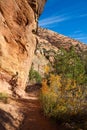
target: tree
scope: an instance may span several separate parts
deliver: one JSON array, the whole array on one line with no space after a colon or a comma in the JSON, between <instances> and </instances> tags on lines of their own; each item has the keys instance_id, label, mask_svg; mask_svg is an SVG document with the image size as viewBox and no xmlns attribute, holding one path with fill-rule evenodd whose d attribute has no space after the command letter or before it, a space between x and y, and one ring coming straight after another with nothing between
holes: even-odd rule
<instances>
[{"instance_id":1,"label":"tree","mask_svg":"<svg viewBox=\"0 0 87 130\"><path fill-rule=\"evenodd\" d=\"M59 50L55 56L55 59L54 63L55 73L60 75L61 74L66 75L67 71L67 67L68 63L67 65L68 61L68 53L65 51L67 50L61 49L60 53Z\"/></svg>"},{"instance_id":2,"label":"tree","mask_svg":"<svg viewBox=\"0 0 87 130\"><path fill-rule=\"evenodd\" d=\"M84 82L85 76L85 68L84 64L81 60L77 53L76 53L74 48L73 47L70 49L71 50L67 52L66 50L62 49L61 50L59 54L57 51L57 54L55 56L54 66L56 74L61 75L62 75L63 79L66 78L70 78L74 80L72 81L76 81L77 84L80 84Z\"/></svg>"}]
</instances>

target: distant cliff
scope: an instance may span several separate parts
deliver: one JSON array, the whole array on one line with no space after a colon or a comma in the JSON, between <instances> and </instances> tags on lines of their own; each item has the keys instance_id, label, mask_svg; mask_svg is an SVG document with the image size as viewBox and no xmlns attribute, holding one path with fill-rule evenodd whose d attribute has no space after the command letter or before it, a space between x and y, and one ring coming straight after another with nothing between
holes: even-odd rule
<instances>
[{"instance_id":1,"label":"distant cliff","mask_svg":"<svg viewBox=\"0 0 87 130\"><path fill-rule=\"evenodd\" d=\"M42 28L38 28L38 37L37 35L38 42L37 47L35 53L35 55L33 61L33 65L35 70L40 71L38 72L42 75L44 75L44 68L47 64L51 64L53 62L54 56L54 52L57 52L55 51L62 49L60 48L64 48L68 51L70 48L70 47L74 46L75 49L77 53L81 54L82 56L82 53L86 53L87 55L87 45L76 40L63 35L57 33L50 30L49 30Z\"/></svg>"},{"instance_id":2,"label":"distant cliff","mask_svg":"<svg viewBox=\"0 0 87 130\"><path fill-rule=\"evenodd\" d=\"M20 90L24 90L29 72L30 67L32 62L32 57L33 57L36 45L36 36L35 34L37 30L37 20L42 11L46 0L8 0L0 0L0 89L1 93L3 91L10 92L9 89L15 89L14 91L20 95L22 94L22 91Z\"/></svg>"},{"instance_id":3,"label":"distant cliff","mask_svg":"<svg viewBox=\"0 0 87 130\"><path fill-rule=\"evenodd\" d=\"M87 50L87 45L77 40L71 38L67 36L65 36L63 35L50 30L42 28L39 28L38 31L38 35L40 38L41 39L45 40L51 44L52 45L58 48L59 49L62 47L66 49L68 49L72 46L74 46L78 51L82 50L83 51Z\"/></svg>"}]
</instances>

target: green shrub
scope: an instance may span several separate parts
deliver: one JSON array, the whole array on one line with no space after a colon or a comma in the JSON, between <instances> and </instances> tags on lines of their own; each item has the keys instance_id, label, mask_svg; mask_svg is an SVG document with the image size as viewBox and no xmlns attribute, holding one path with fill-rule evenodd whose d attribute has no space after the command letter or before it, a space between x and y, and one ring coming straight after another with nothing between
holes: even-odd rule
<instances>
[{"instance_id":1,"label":"green shrub","mask_svg":"<svg viewBox=\"0 0 87 130\"><path fill-rule=\"evenodd\" d=\"M0 93L0 101L5 102L3 103L7 103L8 98L8 94L4 93Z\"/></svg>"},{"instance_id":2,"label":"green shrub","mask_svg":"<svg viewBox=\"0 0 87 130\"><path fill-rule=\"evenodd\" d=\"M32 66L31 69L29 73L29 80L32 81L30 82L41 83L42 78L41 77L41 76L38 71L34 70Z\"/></svg>"},{"instance_id":3,"label":"green shrub","mask_svg":"<svg viewBox=\"0 0 87 130\"><path fill-rule=\"evenodd\" d=\"M45 114L49 116L51 116L52 113L54 108L55 108L56 104L57 97L56 96L56 95L51 92L46 92L48 93L41 93L40 98L41 99L44 111Z\"/></svg>"},{"instance_id":4,"label":"green shrub","mask_svg":"<svg viewBox=\"0 0 87 130\"><path fill-rule=\"evenodd\" d=\"M86 83L87 81L87 77L85 74L85 68L84 64L74 50L72 48L70 52L66 52L65 50L61 50L61 52L57 54L56 53L54 64L54 70L52 71L51 72L49 67L46 67L46 73L48 76L42 81L41 98L42 103L45 114L49 116L49 117L53 117L57 119L66 120L70 119L72 116L77 115L83 113L85 113L87 108L87 104L86 100L87 96L87 87Z\"/></svg>"}]
</instances>

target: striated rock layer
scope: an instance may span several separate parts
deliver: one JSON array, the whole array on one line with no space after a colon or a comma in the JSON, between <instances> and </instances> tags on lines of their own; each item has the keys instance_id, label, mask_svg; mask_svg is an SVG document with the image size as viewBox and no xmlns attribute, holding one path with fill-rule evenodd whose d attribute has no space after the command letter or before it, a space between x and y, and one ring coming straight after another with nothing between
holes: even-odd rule
<instances>
[{"instance_id":1,"label":"striated rock layer","mask_svg":"<svg viewBox=\"0 0 87 130\"><path fill-rule=\"evenodd\" d=\"M28 76L30 67L32 62L32 58L34 54L34 52L36 45L36 35L35 35L37 27L37 19L41 13L43 9L44 4L46 0L4 0L0 0L0 92L5 91L7 92L9 89L14 90L14 88L16 88L16 92L21 94L21 91L20 93L19 89L24 90Z\"/></svg>"}]
</instances>

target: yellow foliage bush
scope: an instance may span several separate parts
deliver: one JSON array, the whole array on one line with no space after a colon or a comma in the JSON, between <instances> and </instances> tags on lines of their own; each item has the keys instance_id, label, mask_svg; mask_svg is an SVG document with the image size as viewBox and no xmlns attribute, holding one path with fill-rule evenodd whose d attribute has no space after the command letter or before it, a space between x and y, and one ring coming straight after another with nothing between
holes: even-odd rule
<instances>
[{"instance_id":1,"label":"yellow foliage bush","mask_svg":"<svg viewBox=\"0 0 87 130\"><path fill-rule=\"evenodd\" d=\"M50 66L46 65L44 68L45 73L48 74L50 71Z\"/></svg>"},{"instance_id":2,"label":"yellow foliage bush","mask_svg":"<svg viewBox=\"0 0 87 130\"><path fill-rule=\"evenodd\" d=\"M41 90L42 90L42 93L44 93L48 91L48 89L47 80L45 79L43 80L42 81L42 86L43 86Z\"/></svg>"},{"instance_id":3,"label":"yellow foliage bush","mask_svg":"<svg viewBox=\"0 0 87 130\"><path fill-rule=\"evenodd\" d=\"M82 102L83 104L81 97L82 99L82 90L80 86L77 86L76 81L71 79L64 79L63 81L62 76L58 75L50 74L48 79L44 79L42 82L41 94L41 98L43 106L43 107L45 114L46 114L51 117L52 115L52 117L61 118L66 118L66 115L70 115L69 116L77 114L83 107L82 104L83 106Z\"/></svg>"}]
</instances>

